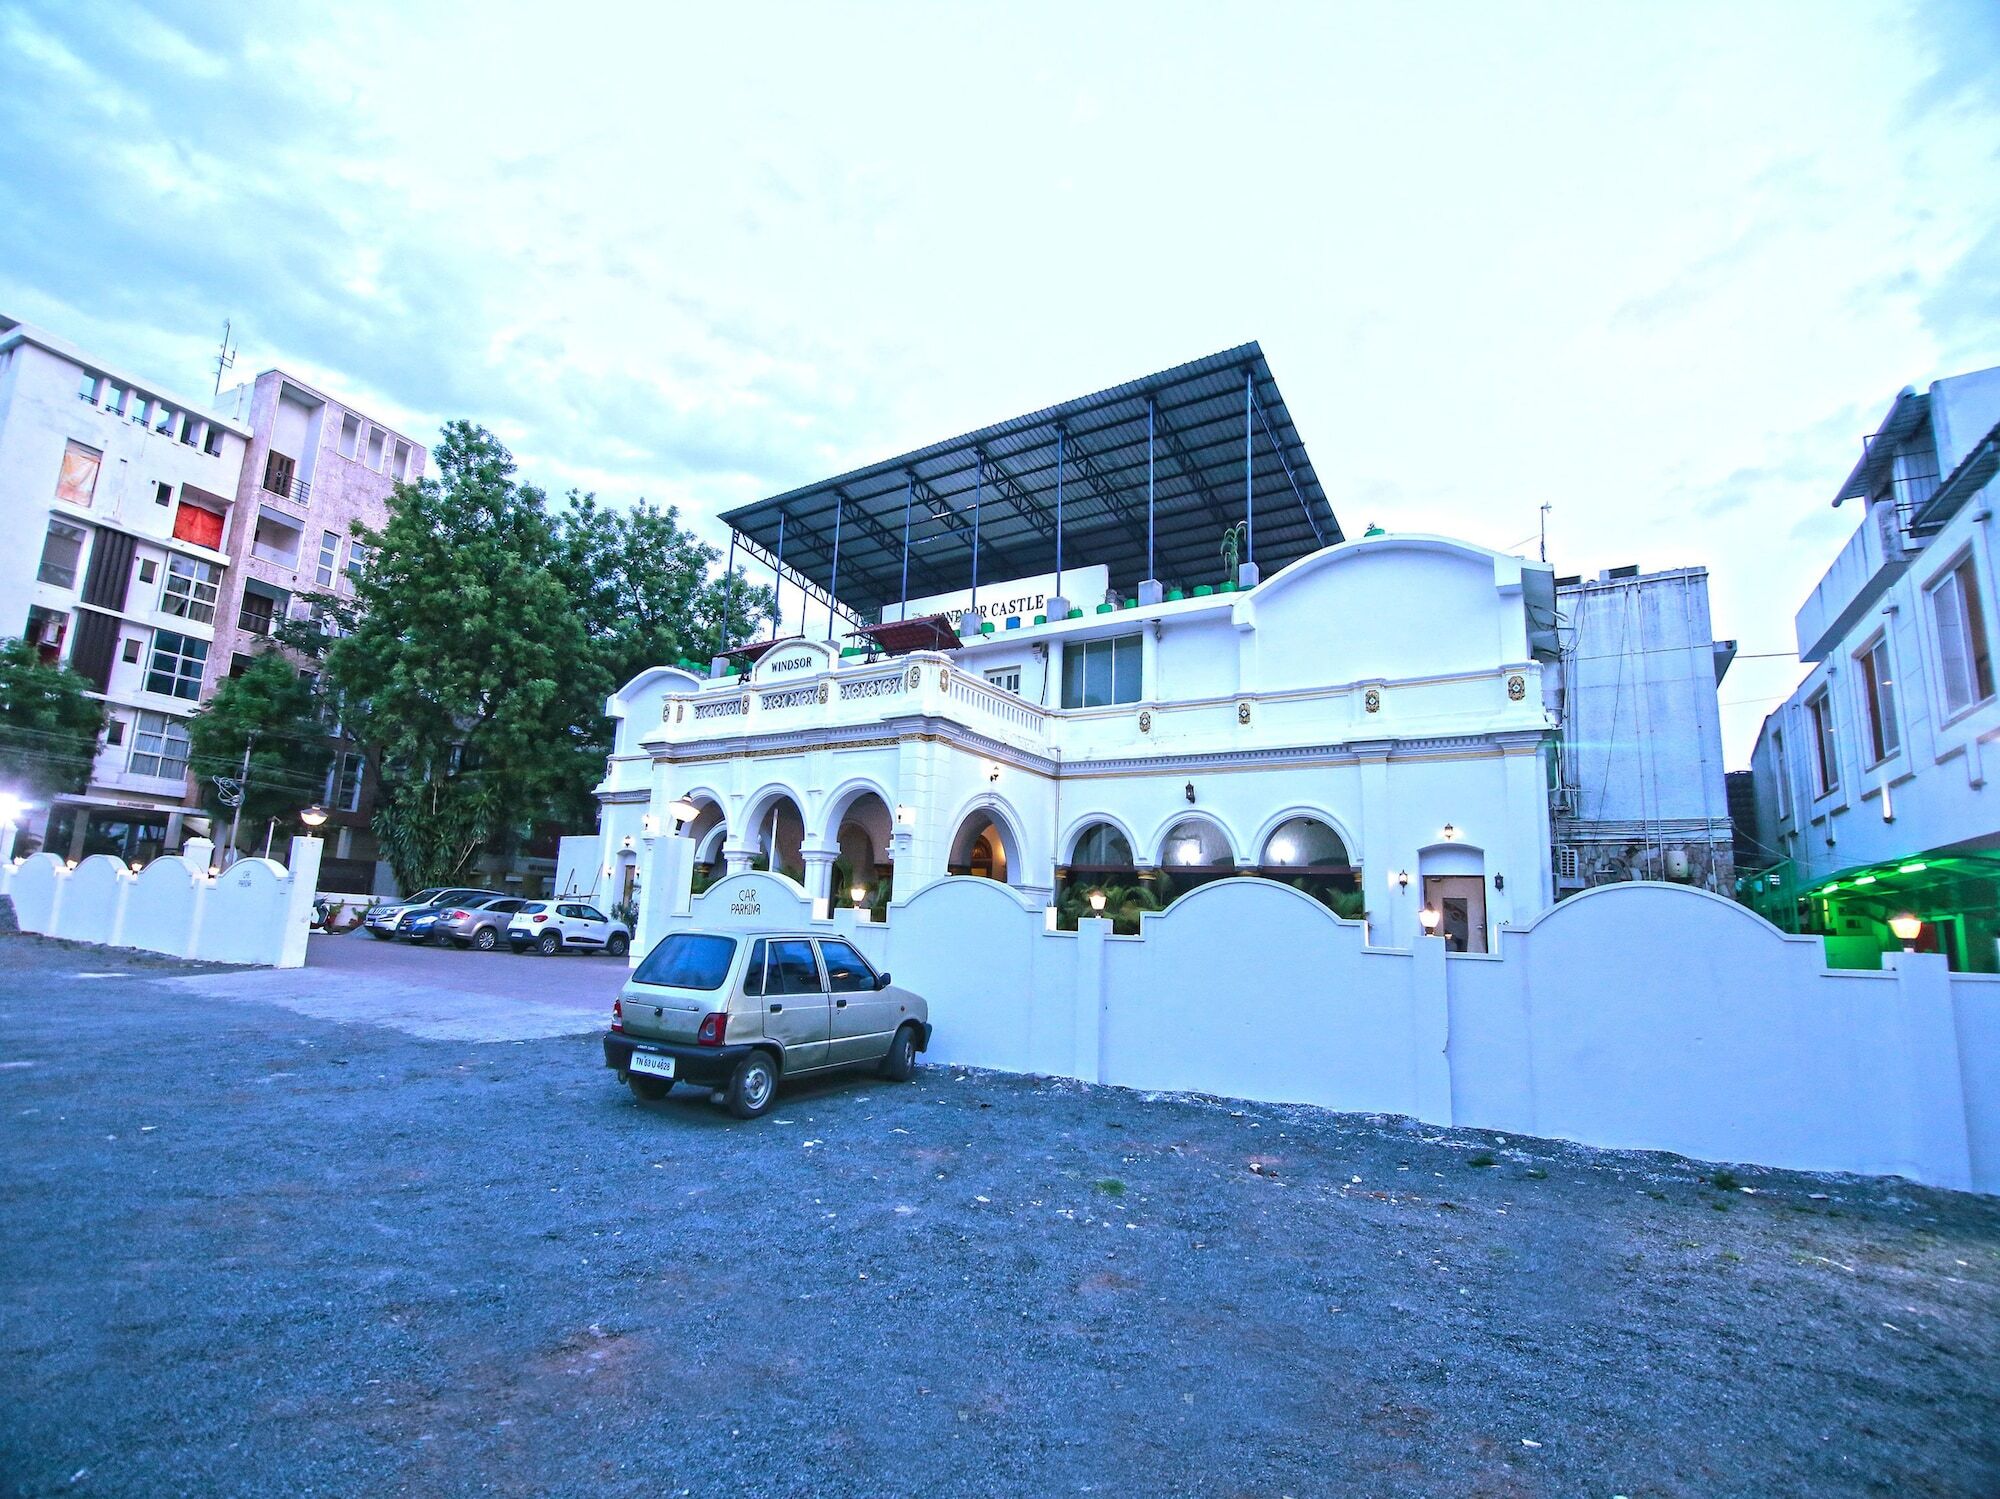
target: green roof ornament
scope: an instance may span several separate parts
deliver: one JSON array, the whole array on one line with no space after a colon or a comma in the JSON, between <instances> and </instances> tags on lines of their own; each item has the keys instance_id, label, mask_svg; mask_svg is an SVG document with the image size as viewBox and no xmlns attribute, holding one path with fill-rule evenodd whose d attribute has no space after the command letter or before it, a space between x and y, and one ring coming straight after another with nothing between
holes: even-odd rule
<instances>
[{"instance_id":1,"label":"green roof ornament","mask_svg":"<svg viewBox=\"0 0 2000 1499\"><path fill-rule=\"evenodd\" d=\"M1372 522L1364 530L1364 539L1386 535L1385 529Z\"/></svg>"}]
</instances>

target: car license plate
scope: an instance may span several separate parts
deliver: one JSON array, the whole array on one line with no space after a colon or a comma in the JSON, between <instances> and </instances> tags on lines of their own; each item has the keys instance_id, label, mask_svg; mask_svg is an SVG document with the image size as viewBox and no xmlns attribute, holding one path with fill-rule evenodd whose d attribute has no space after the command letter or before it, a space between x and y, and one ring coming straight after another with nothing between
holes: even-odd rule
<instances>
[{"instance_id":1,"label":"car license plate","mask_svg":"<svg viewBox=\"0 0 2000 1499\"><path fill-rule=\"evenodd\" d=\"M674 1058L634 1050L628 1061L628 1071L667 1078L675 1076L675 1062Z\"/></svg>"}]
</instances>

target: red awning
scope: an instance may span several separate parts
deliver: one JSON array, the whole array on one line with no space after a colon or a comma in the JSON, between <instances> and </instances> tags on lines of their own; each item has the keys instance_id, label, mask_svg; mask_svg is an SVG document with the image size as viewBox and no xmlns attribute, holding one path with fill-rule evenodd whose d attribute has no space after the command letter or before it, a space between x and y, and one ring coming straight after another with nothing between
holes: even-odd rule
<instances>
[{"instance_id":1,"label":"red awning","mask_svg":"<svg viewBox=\"0 0 2000 1499\"><path fill-rule=\"evenodd\" d=\"M962 643L947 614L940 613L914 619L869 626L853 633L855 637L864 638L887 655L899 655L920 650L952 651L958 649Z\"/></svg>"},{"instance_id":2,"label":"red awning","mask_svg":"<svg viewBox=\"0 0 2000 1499\"><path fill-rule=\"evenodd\" d=\"M758 641L721 651L721 655L731 659L737 669L747 671L768 651L779 645L804 638L798 635L772 640Z\"/></svg>"}]
</instances>

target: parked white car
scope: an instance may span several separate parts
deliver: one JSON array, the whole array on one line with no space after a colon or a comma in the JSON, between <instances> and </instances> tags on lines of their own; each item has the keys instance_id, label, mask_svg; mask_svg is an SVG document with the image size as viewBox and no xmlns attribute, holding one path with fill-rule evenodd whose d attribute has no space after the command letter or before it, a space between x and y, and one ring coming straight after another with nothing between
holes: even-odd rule
<instances>
[{"instance_id":1,"label":"parked white car","mask_svg":"<svg viewBox=\"0 0 2000 1499\"><path fill-rule=\"evenodd\" d=\"M628 952L632 933L623 923L612 920L595 907L576 901L529 901L510 917L505 939L516 954L532 949L547 957L565 950L598 951L617 956Z\"/></svg>"}]
</instances>

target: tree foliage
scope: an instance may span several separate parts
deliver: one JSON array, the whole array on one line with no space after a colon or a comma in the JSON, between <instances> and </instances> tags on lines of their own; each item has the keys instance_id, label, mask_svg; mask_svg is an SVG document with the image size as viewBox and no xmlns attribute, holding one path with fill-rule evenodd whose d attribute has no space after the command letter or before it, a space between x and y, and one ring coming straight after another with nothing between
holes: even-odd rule
<instances>
[{"instance_id":1,"label":"tree foliage","mask_svg":"<svg viewBox=\"0 0 2000 1499\"><path fill-rule=\"evenodd\" d=\"M291 826L300 810L321 800L330 753L325 729L318 720L315 690L288 661L275 651L261 651L239 675L225 680L209 703L189 719L190 766L198 799L222 826L230 821L235 810L224 802L215 778L242 778L246 745L251 750L241 814L243 829L256 829L275 816ZM246 831L245 845L256 844Z\"/></svg>"},{"instance_id":2,"label":"tree foliage","mask_svg":"<svg viewBox=\"0 0 2000 1499\"><path fill-rule=\"evenodd\" d=\"M17 639L0 644L0 790L12 791L35 800L81 790L87 783L104 721L103 703L87 696L91 684L67 667L44 664L32 643Z\"/></svg>"},{"instance_id":3,"label":"tree foliage","mask_svg":"<svg viewBox=\"0 0 2000 1499\"><path fill-rule=\"evenodd\" d=\"M608 694L643 667L712 650L721 639L748 635L770 595L738 583L729 619L722 618L722 583L707 576L717 554L680 529L675 512L643 505L621 514L575 494L555 508L539 488L516 481L513 457L488 431L453 421L434 452L436 476L396 486L383 529L354 528L374 554L356 571L352 597L321 594L312 599L327 629L288 631L287 642L315 654L345 727L362 741L376 786L375 831L403 889L456 882L489 840L506 845L545 817L574 822L595 816L589 792L601 775L609 735L602 708Z\"/></svg>"}]
</instances>

